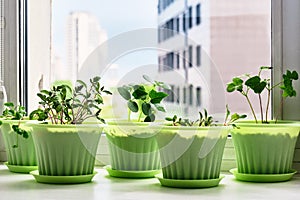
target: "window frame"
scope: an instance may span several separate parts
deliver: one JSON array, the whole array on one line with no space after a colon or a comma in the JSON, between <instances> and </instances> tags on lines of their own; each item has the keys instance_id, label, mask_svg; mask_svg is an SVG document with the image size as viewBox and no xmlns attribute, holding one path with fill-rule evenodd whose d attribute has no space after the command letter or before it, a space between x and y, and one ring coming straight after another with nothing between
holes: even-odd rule
<instances>
[{"instance_id":1,"label":"window frame","mask_svg":"<svg viewBox=\"0 0 300 200\"><path fill-rule=\"evenodd\" d=\"M297 41L300 33L300 13L300 1L295 1L273 0L271 2L271 62L273 67L272 74L272 81L276 83L280 82L282 75L287 69L296 70L300 73L300 62L299 57L295 53L300 51L300 45L295 43L294 41ZM300 109L294 109L300 107L300 99L299 90L297 97L290 98L285 100L282 98L280 89L276 88L272 94L272 117L275 117L279 119L292 120L300 120L300 113L297 111ZM300 88L299 80L296 84L296 88Z\"/></svg>"}]
</instances>

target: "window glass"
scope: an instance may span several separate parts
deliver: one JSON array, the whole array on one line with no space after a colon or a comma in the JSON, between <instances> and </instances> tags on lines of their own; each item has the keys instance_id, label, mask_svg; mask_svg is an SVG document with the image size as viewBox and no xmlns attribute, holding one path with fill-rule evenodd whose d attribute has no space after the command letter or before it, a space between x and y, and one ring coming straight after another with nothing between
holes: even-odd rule
<instances>
[{"instance_id":1,"label":"window glass","mask_svg":"<svg viewBox=\"0 0 300 200\"><path fill-rule=\"evenodd\" d=\"M62 1L53 0L53 16L52 60L51 81L60 80L74 80L99 74L103 77L103 81L111 87L115 87L126 82L135 81L142 81L141 75L145 73L173 86L173 94L181 94L182 98L169 97L169 104L180 102L179 106L183 115L197 115L196 110L207 109L211 113L224 113L226 102L233 112L245 113L251 116L247 103L240 94L229 94L225 92L226 85L233 76L256 72L259 66L270 65L271 46L271 1L254 0L250 1L238 0L212 0L208 1L198 0L154 0L142 1L138 0L126 1L66 0ZM258 101L253 96L250 101ZM193 91L196 97L193 103ZM259 107L254 108L259 111Z\"/></svg>"}]
</instances>

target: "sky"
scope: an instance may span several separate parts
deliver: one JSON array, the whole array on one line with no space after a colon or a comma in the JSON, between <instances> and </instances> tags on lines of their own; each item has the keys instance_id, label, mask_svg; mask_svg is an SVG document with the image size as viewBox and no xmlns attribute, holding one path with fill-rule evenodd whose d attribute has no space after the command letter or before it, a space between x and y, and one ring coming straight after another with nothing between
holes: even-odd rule
<instances>
[{"instance_id":1,"label":"sky","mask_svg":"<svg viewBox=\"0 0 300 200\"><path fill-rule=\"evenodd\" d=\"M100 23L100 26L106 30L108 38L109 39L120 34L124 32L142 28L157 28L157 0L87 0L53 0L53 8L52 12L53 14L52 19L53 21L52 25L53 29L53 40L54 50L56 54L64 56L66 52L65 37L66 32L65 27L68 14L73 11L85 11L89 12L97 17ZM130 64L130 58L125 59L127 64ZM153 58L155 55L152 51L152 55L149 59Z\"/></svg>"}]
</instances>

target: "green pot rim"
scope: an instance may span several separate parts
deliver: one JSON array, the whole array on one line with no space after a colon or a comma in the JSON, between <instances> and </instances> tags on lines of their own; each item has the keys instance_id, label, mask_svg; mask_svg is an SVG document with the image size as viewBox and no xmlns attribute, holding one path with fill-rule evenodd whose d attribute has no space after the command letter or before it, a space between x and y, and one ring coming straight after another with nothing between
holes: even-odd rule
<instances>
[{"instance_id":1,"label":"green pot rim","mask_svg":"<svg viewBox=\"0 0 300 200\"><path fill-rule=\"evenodd\" d=\"M275 120L270 120L270 122L273 122L268 124L264 123L263 124L259 122L260 123L257 123L253 120L242 120L240 121L235 122L235 125L239 127L250 127L269 128L273 128L290 127L300 127L300 121L284 120L279 120L278 123L274 123Z\"/></svg>"},{"instance_id":2,"label":"green pot rim","mask_svg":"<svg viewBox=\"0 0 300 200\"><path fill-rule=\"evenodd\" d=\"M51 129L60 128L58 129L67 128L92 128L94 127L101 128L99 127L103 128L108 125L105 124L92 122L88 122L81 124L74 124L76 125L70 124L43 124L42 122L34 120L30 120L32 121L26 123L25 125L28 126L32 127L36 127L53 128Z\"/></svg>"},{"instance_id":3,"label":"green pot rim","mask_svg":"<svg viewBox=\"0 0 300 200\"><path fill-rule=\"evenodd\" d=\"M28 119L24 120L11 120L1 119L0 121L2 121L2 124L6 124L19 123L19 122L22 123L26 123L30 121L34 121L32 120L26 120Z\"/></svg>"}]
</instances>

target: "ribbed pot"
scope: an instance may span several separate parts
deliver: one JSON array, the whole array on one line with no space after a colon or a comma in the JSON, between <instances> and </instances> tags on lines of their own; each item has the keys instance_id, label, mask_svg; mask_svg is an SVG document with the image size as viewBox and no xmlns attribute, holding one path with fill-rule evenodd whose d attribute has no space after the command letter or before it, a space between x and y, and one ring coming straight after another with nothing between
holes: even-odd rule
<instances>
[{"instance_id":1,"label":"ribbed pot","mask_svg":"<svg viewBox=\"0 0 300 200\"><path fill-rule=\"evenodd\" d=\"M129 124L123 123L121 124L109 124L105 129L106 136L109 142L109 146L111 165L112 169L118 170L137 171L157 170L160 169L160 162L157 143L155 139L155 131L157 130L151 129L150 123L139 123Z\"/></svg>"},{"instance_id":2,"label":"ribbed pot","mask_svg":"<svg viewBox=\"0 0 300 200\"><path fill-rule=\"evenodd\" d=\"M95 158L98 145L103 128L103 126L98 124L65 125L39 124L30 124L33 129L32 133L36 149L38 162L39 175L58 176L66 176L85 175L92 174L94 170Z\"/></svg>"},{"instance_id":3,"label":"ribbed pot","mask_svg":"<svg viewBox=\"0 0 300 200\"><path fill-rule=\"evenodd\" d=\"M299 125L291 123L266 124L244 123L237 123L238 129L233 129L231 132L235 149L238 169L238 173L255 174L283 174L291 172L295 146L299 132Z\"/></svg>"},{"instance_id":4,"label":"ribbed pot","mask_svg":"<svg viewBox=\"0 0 300 200\"><path fill-rule=\"evenodd\" d=\"M156 136L160 153L163 177L167 179L183 179L187 180L206 179L214 179L219 178L222 158L227 137L230 127L211 127L207 128L203 127L174 127L164 127Z\"/></svg>"},{"instance_id":5,"label":"ribbed pot","mask_svg":"<svg viewBox=\"0 0 300 200\"><path fill-rule=\"evenodd\" d=\"M35 148L33 140L30 129L29 128L23 125L29 120L2 120L1 131L3 135L5 146L8 162L9 165L28 166L36 166L37 162ZM28 132L29 136L28 138L24 138L23 136L19 135L13 131L12 126L14 125L18 125L20 122L20 127ZM18 145L15 148L14 145Z\"/></svg>"}]
</instances>

